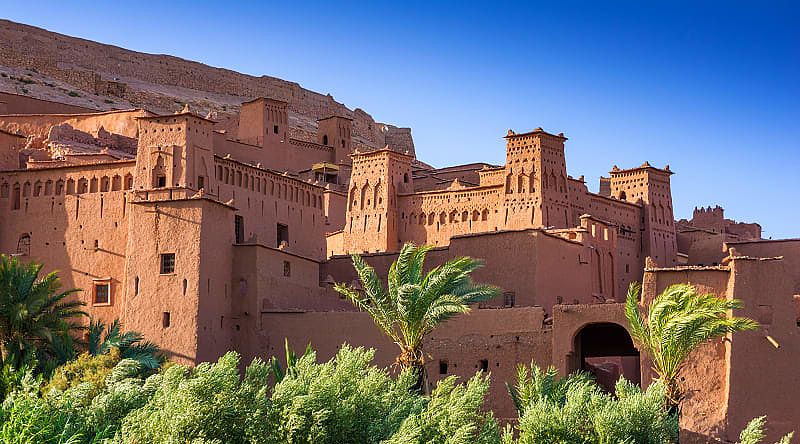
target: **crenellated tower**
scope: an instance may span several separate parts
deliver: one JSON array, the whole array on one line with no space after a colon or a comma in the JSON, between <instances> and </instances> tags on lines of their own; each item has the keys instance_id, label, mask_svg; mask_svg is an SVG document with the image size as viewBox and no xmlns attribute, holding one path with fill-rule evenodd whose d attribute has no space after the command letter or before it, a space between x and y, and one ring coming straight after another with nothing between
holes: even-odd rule
<instances>
[{"instance_id":1,"label":"crenellated tower","mask_svg":"<svg viewBox=\"0 0 800 444\"><path fill-rule=\"evenodd\" d=\"M136 161L136 171L134 177L134 185L137 190L180 189L196 191L203 189L206 194L217 194L215 179L212 138L213 122L186 111L175 115L146 117L139 118L139 138Z\"/></svg>"},{"instance_id":2,"label":"crenellated tower","mask_svg":"<svg viewBox=\"0 0 800 444\"><path fill-rule=\"evenodd\" d=\"M574 225L570 219L570 206L568 196L566 165L564 151L564 142L568 139L562 134L554 135L546 132L541 128L536 128L533 132L517 134L510 130L505 138L507 143L506 154L504 200L504 226L508 229L514 229L536 227L547 227L566 228Z\"/></svg>"},{"instance_id":3,"label":"crenellated tower","mask_svg":"<svg viewBox=\"0 0 800 444\"><path fill-rule=\"evenodd\" d=\"M641 220L642 242L640 246L643 255L652 257L658 266L671 266L677 264L677 245L670 182L670 177L673 173L668 165L662 169L653 167L646 161L641 167L623 170L615 166L610 173L610 179L611 197L637 204L642 206L642 216Z\"/></svg>"},{"instance_id":4,"label":"crenellated tower","mask_svg":"<svg viewBox=\"0 0 800 444\"><path fill-rule=\"evenodd\" d=\"M346 223L343 234L343 250L352 253L398 251L400 244L398 233L399 221L398 208L398 194L413 192L413 184L411 165L413 157L387 149L363 153L354 153L352 157L352 172L348 194Z\"/></svg>"}]
</instances>

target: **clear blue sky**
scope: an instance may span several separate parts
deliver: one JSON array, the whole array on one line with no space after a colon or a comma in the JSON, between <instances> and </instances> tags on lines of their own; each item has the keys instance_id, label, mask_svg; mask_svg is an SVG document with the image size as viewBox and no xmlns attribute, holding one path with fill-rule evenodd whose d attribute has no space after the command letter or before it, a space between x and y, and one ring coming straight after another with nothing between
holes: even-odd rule
<instances>
[{"instance_id":1,"label":"clear blue sky","mask_svg":"<svg viewBox=\"0 0 800 444\"><path fill-rule=\"evenodd\" d=\"M585 174L591 189L596 191L598 177L614 166L634 167L646 160L657 166L671 164L673 197L677 217L690 217L694 205L723 205L729 218L761 222L767 237L799 237L800 143L800 8L789 2L586 2L454 3L246 2L163 1L98 2L0 1L1 17L59 32L150 53L166 53L256 75L266 74L295 81L307 88L331 95L351 108L362 107L380 121L412 127L419 159L438 166L478 161L504 162L503 136L508 128L521 131L539 127L566 134L568 171L574 176Z\"/></svg>"}]
</instances>

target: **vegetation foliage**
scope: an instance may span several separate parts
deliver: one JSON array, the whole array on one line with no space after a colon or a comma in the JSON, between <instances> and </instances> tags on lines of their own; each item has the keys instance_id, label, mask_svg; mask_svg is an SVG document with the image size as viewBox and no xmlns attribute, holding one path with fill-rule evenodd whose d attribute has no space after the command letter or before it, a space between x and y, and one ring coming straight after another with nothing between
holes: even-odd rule
<instances>
[{"instance_id":1,"label":"vegetation foliage","mask_svg":"<svg viewBox=\"0 0 800 444\"><path fill-rule=\"evenodd\" d=\"M693 286L685 284L676 284L669 287L660 294L650 303L646 313L642 313L639 308L640 285L634 282L629 288L626 301L625 311L632 337L652 359L653 367L664 387L667 404L676 411L686 391L680 384L680 376L689 356L699 345L735 332L754 329L759 326L752 319L729 316L730 311L741 308L741 301L724 299L711 294L699 294Z\"/></svg>"},{"instance_id":2,"label":"vegetation foliage","mask_svg":"<svg viewBox=\"0 0 800 444\"><path fill-rule=\"evenodd\" d=\"M613 395L603 392L587 373L577 373L563 378L553 369L519 366L516 383L507 387L520 419L503 430L485 404L491 375L481 372L464 382L453 376L441 380L428 396L418 390L422 338L437 324L469 309L469 303L492 296L497 289L472 283L468 275L480 264L468 258L457 259L421 275L426 248L407 245L390 272L389 287L385 292L373 271L356 256L353 261L366 290L337 286L390 333L401 348L402 369L397 375L371 364L375 351L344 345L330 361L320 363L310 346L299 356L286 346L285 363L255 359L240 373L240 357L232 351L213 363L204 363L195 367L165 363L157 348L135 332L123 332L120 323L90 322L84 353L80 354L71 336L81 305L67 302L54 273L39 279L40 265L25 265L4 257L0 263L0 305L14 303L17 307L0 306L0 335L3 362L0 373L0 444L187 444L259 443L490 444L669 444L677 438L677 412L671 408L667 373L644 390L621 378ZM745 320L735 321L724 314L738 305L699 298L687 288L671 288L650 307L649 318L638 312L635 287L629 295L628 312L638 339L648 351L680 371L682 359L699 344L711 338L753 326ZM763 440L764 417L753 420L741 434L740 444L757 444ZM30 319L30 323L17 324L12 316ZM787 435L778 444L789 444L792 435ZM65 356L73 358L58 366Z\"/></svg>"},{"instance_id":3,"label":"vegetation foliage","mask_svg":"<svg viewBox=\"0 0 800 444\"><path fill-rule=\"evenodd\" d=\"M413 369L420 378L418 385L422 389L424 374L423 338L438 325L458 314L468 312L471 304L487 300L499 295L499 288L492 286L473 283L470 274L482 266L481 261L468 257L458 257L432 269L427 274L423 274L425 258L432 246L419 246L407 242L402 248L397 259L389 268L387 287L383 285L376 271L358 255L352 255L353 264L360 280L361 290L341 283L335 285L335 290L347 298L357 307L370 315L379 329L400 347L400 354L396 361L402 369Z\"/></svg>"}]
</instances>

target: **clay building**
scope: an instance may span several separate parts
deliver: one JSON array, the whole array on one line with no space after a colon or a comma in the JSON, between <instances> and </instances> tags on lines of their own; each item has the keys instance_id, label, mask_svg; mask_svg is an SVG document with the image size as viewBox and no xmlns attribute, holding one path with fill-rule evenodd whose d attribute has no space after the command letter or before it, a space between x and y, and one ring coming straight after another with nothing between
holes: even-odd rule
<instances>
[{"instance_id":1,"label":"clay building","mask_svg":"<svg viewBox=\"0 0 800 444\"><path fill-rule=\"evenodd\" d=\"M101 112L61 109L54 103L7 99L0 131L0 252L45 263L46 270L59 270L65 286L83 289L77 294L93 317L109 321L116 318L160 345L174 360L191 363L212 360L232 348L248 359L281 354L285 337L297 349L311 342L322 360L334 355L342 342L377 347L376 364L392 365L396 347L378 333L370 319L332 291L334 282L357 283L348 253L362 253L383 277L403 242L434 244L427 263L432 266L460 254L483 258L487 264L474 278L503 287L503 295L436 329L425 345L430 379L486 371L494 376L488 404L503 418L515 416L503 383L513 380L517 363L553 364L562 372L589 370L607 387L621 375L646 385L651 368L630 340L621 305L629 282L643 280L645 302L671 282L690 282L721 297L743 299L743 314L759 320L763 328L711 344L695 353L688 382L692 389L682 424L688 442L731 442L747 419L767 413L772 437L800 425L796 404L800 382L793 366L800 348L800 241L763 241L757 224L744 226L724 219L722 209L696 212L693 221L675 221L670 187L673 171L646 163L626 170L614 166L594 194L582 178L569 176L564 153L567 137L540 129L505 135L506 161L503 167L482 163L436 169L416 159L409 133L387 137L385 147L369 149L355 139L352 117L336 114L318 119L314 140L295 138L286 102L262 97L243 103L238 117L217 121L189 111L161 115L142 109Z\"/></svg>"}]
</instances>

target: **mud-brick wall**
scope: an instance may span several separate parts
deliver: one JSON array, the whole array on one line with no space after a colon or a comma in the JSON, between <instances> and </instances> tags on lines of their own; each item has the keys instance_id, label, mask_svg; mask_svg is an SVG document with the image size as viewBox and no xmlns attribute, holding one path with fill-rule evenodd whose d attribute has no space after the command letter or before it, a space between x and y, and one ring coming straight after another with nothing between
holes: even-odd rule
<instances>
[{"instance_id":1,"label":"mud-brick wall","mask_svg":"<svg viewBox=\"0 0 800 444\"><path fill-rule=\"evenodd\" d=\"M520 363L529 364L533 361L540 366L548 366L551 362L551 330L543 328L544 311L538 307L507 309L480 309L458 317L438 327L427 339L424 346L427 373L432 382L451 375L459 376L463 381L485 368L491 373L492 383L486 407L492 408L498 417L507 418L516 416L505 387L505 382L514 382L516 365ZM290 346L300 351L310 342L321 362L333 357L343 343L376 349L374 364L384 367L392 366L398 353L398 347L380 333L366 313L356 312L261 312L262 335L259 339L258 356L282 356L284 338L288 338Z\"/></svg>"}]
</instances>

